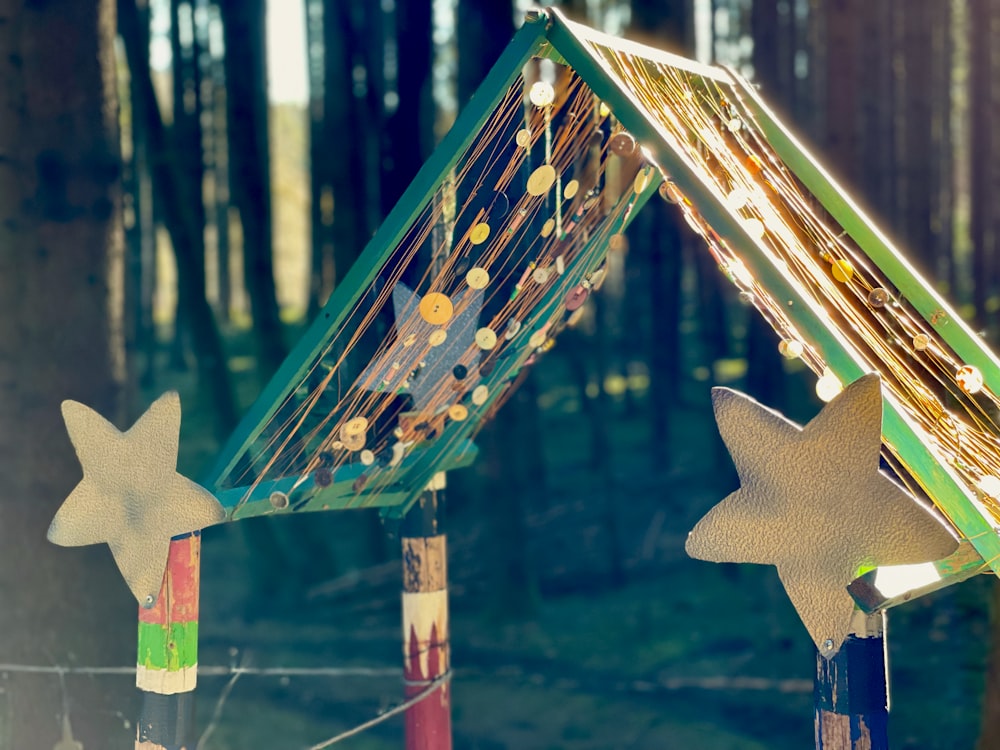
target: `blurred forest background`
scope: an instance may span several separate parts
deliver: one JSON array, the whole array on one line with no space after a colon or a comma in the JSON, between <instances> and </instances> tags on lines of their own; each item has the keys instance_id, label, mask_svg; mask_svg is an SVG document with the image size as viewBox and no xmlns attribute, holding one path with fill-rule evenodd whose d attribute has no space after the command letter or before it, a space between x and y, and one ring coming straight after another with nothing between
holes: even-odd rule
<instances>
[{"instance_id":1,"label":"blurred forest background","mask_svg":"<svg viewBox=\"0 0 1000 750\"><path fill-rule=\"evenodd\" d=\"M181 471L195 479L391 207L511 37L526 5L505 0L0 0L0 476L5 477L0 518L0 663L125 666L134 659L134 604L104 548L61 550L43 540L53 512L80 476L58 409L62 398L81 399L125 426L162 390L178 388L184 405ZM452 474L449 491L455 734L458 748L802 748L811 743L813 648L771 570L688 561L682 543L695 520L736 485L730 461L716 434L709 402L710 385L731 384L803 422L819 409L810 374L778 355L777 340L738 299L670 205L647 206L630 231L629 248L580 327L567 332L485 432L477 467ZM995 344L1000 327L1000 52L993 42L1000 20L998 0L576 0L560 7L578 20L698 59L731 65L758 82L764 95L945 295ZM223 679L202 677L198 691L206 748L304 748L399 701L399 551L371 511L254 521L205 532L200 663L374 668L382 672L334 677L242 677L222 705ZM891 612L892 740L896 748L1000 747L1000 697L989 659L991 578L982 577ZM52 676L0 671L0 748L48 748L57 741L64 712L87 749L131 747L136 700L130 676ZM341 745L347 749L400 747L403 722L398 718Z\"/></svg>"}]
</instances>

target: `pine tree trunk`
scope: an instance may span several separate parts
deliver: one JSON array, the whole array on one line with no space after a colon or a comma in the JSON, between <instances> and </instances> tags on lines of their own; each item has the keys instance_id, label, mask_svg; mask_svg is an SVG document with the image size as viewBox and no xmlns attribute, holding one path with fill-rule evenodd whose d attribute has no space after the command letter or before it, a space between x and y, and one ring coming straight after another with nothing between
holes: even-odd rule
<instances>
[{"instance_id":1,"label":"pine tree trunk","mask_svg":"<svg viewBox=\"0 0 1000 750\"><path fill-rule=\"evenodd\" d=\"M783 371L780 359L775 355L777 343L775 334L755 309L748 309L746 344L747 375L746 384L748 392L756 398L777 408L781 407L783 399ZM762 85L765 95L780 105L788 101L789 92L780 90L778 23L779 16L777 0L754 0L751 18L753 41L752 59L755 78Z\"/></svg>"},{"instance_id":2,"label":"pine tree trunk","mask_svg":"<svg viewBox=\"0 0 1000 750\"><path fill-rule=\"evenodd\" d=\"M932 4L940 0L909 0L903 13L904 103L903 116L905 124L900 130L901 163L904 167L901 228L912 257L919 259L918 268L929 275L934 266L930 233L932 178L932 134L933 108L931 100L932 84Z\"/></svg>"},{"instance_id":3,"label":"pine tree trunk","mask_svg":"<svg viewBox=\"0 0 1000 750\"><path fill-rule=\"evenodd\" d=\"M847 51L859 49L862 44L858 19L862 0L831 0L823 4L825 16L825 34L824 45L827 64L825 68L825 124L824 152L834 173L842 179L850 189L856 190L861 182L861 158L859 123L859 83L861 76L856 56Z\"/></svg>"},{"instance_id":4,"label":"pine tree trunk","mask_svg":"<svg viewBox=\"0 0 1000 750\"><path fill-rule=\"evenodd\" d=\"M201 72L198 63L199 50L197 37L193 32L193 10L190 4L186 4L192 26L192 38L189 45L184 45L181 38L181 0L171 0L171 30L170 35L173 63L172 123L170 129L170 149L178 167L178 174L184 184L183 191L189 201L189 209L196 225L191 237L192 243L191 252L203 267L205 258L204 237L206 218L204 198L202 189L204 176L202 149L202 133ZM171 350L171 366L182 371L188 368L191 349L189 328L195 323L189 319L190 300L189 293L204 294L204 290L189 290L185 285L178 285L174 335Z\"/></svg>"},{"instance_id":5,"label":"pine tree trunk","mask_svg":"<svg viewBox=\"0 0 1000 750\"><path fill-rule=\"evenodd\" d=\"M205 275L203 257L197 254L199 224L191 205L197 198L191 199L184 192L185 183L178 166L168 155L167 136L155 98L141 21L133 0L119 0L119 24L131 73L138 86L143 86L142 111L135 114L144 128L151 157L157 205L162 210L163 222L170 235L178 265L178 284L184 287L192 326L192 336L200 375L211 397L212 407L216 412L216 427L219 437L226 437L237 419L234 395L230 383L225 352L215 320L205 295Z\"/></svg>"},{"instance_id":6,"label":"pine tree trunk","mask_svg":"<svg viewBox=\"0 0 1000 750\"><path fill-rule=\"evenodd\" d=\"M122 267L115 63L114 59L115 7L113 0L59 0L32 4L2 0L0 4L0 171L0 474L4 480L3 522L0 526L0 588L2 592L0 661L25 664L129 664L134 652L135 603L114 567L107 548L62 549L45 541L46 530L57 508L82 475L66 432L58 406L65 397L80 400L117 419L120 368L124 353L120 327ZM51 748L61 736L62 697L56 676L10 674L0 698L0 714L10 718L11 748ZM67 677L67 698L74 734L88 748L130 749L133 735L113 713L127 708L133 690L126 680Z\"/></svg>"},{"instance_id":7,"label":"pine tree trunk","mask_svg":"<svg viewBox=\"0 0 1000 750\"><path fill-rule=\"evenodd\" d=\"M329 173L336 159L329 158L326 127L327 117L325 102L327 85L338 85L326 75L328 58L340 51L327 48L323 42L328 10L320 0L306 0L307 38L310 51L309 79L310 197L311 267L309 291L309 320L313 319L327 299L333 287L333 197ZM316 60L318 50L322 50L322 63ZM347 154L337 154L343 159Z\"/></svg>"},{"instance_id":8,"label":"pine tree trunk","mask_svg":"<svg viewBox=\"0 0 1000 750\"><path fill-rule=\"evenodd\" d=\"M992 164L995 160L993 123L988 92L992 91L992 26L994 14L990 0L969 0L968 19L970 42L970 55L968 99L970 103L970 151L973 156L970 165L970 197L971 201L970 236L972 247L972 267L973 301L977 325L982 326L986 321L986 302L991 291L995 257L993 235L990 229L993 222L993 200Z\"/></svg>"},{"instance_id":9,"label":"pine tree trunk","mask_svg":"<svg viewBox=\"0 0 1000 750\"><path fill-rule=\"evenodd\" d=\"M861 139L860 188L882 224L886 223L895 213L895 177L894 98L896 90L894 57L896 50L892 19L895 0L886 0L880 3L865 3L861 9L861 23L868 35L868 41L860 50L860 64L865 73L861 82L860 97Z\"/></svg>"},{"instance_id":10,"label":"pine tree trunk","mask_svg":"<svg viewBox=\"0 0 1000 750\"><path fill-rule=\"evenodd\" d=\"M209 161L213 189L212 220L215 228L217 284L217 315L220 323L227 324L232 320L233 302L232 275L230 269L230 184L228 142L228 114L224 59L213 57L210 62L211 120ZM218 19L219 10L214 6L210 8L213 21Z\"/></svg>"},{"instance_id":11,"label":"pine tree trunk","mask_svg":"<svg viewBox=\"0 0 1000 750\"><path fill-rule=\"evenodd\" d=\"M368 17L378 9L377 5L360 19L353 17L350 3L345 0L327 0L324 15L323 31L324 45L323 131L325 144L340 141L339 134L354 133L352 147L342 154L334 154L327 148L325 154L317 154L316 166L324 179L320 189L330 204L324 208L324 221L329 223L324 239L330 241L332 268L330 288L334 288L346 274L362 251L375 226L368 221L371 213L368 184L378 180L365 162L373 141L377 144L381 109L372 105L378 98L377 74L367 75L363 97L355 93L354 63L363 53L358 23L364 28Z\"/></svg>"},{"instance_id":12,"label":"pine tree trunk","mask_svg":"<svg viewBox=\"0 0 1000 750\"><path fill-rule=\"evenodd\" d=\"M514 11L512 2L477 2L473 0L460 0L457 9L457 27L462 30L457 39L458 55L463 64L457 65L457 87L459 107L463 106L482 82L492 65L506 47L514 33Z\"/></svg>"},{"instance_id":13,"label":"pine tree trunk","mask_svg":"<svg viewBox=\"0 0 1000 750\"><path fill-rule=\"evenodd\" d=\"M654 466L664 467L670 453L671 416L679 383L680 340L679 333L682 304L680 289L683 257L680 212L663 210L660 206L647 208L653 213L641 234L632 235L637 241L631 259L646 258L649 265L641 277L646 281L647 289L640 292L648 296L651 323L647 345L647 359L651 373L649 394L652 425L650 457ZM631 31L635 36L651 44L684 53L691 43L691 3L684 1L666 5L656 0L635 0L632 4Z\"/></svg>"},{"instance_id":14,"label":"pine tree trunk","mask_svg":"<svg viewBox=\"0 0 1000 750\"><path fill-rule=\"evenodd\" d=\"M932 5L932 75L930 97L933 108L932 117L932 144L929 156L930 160L930 242L929 253L932 260L933 280L937 282L954 278L953 237L953 218L955 207L952 172L956 147L951 133L952 103L952 73L956 63L952 40L953 26L951 0ZM954 299L956 293L953 287L946 292Z\"/></svg>"},{"instance_id":15,"label":"pine tree trunk","mask_svg":"<svg viewBox=\"0 0 1000 750\"><path fill-rule=\"evenodd\" d=\"M395 21L397 57L400 62L396 82L398 102L394 112L387 110L385 124L387 138L385 175L382 181L382 215L387 214L416 174L433 146L434 107L432 95L432 0L397 0Z\"/></svg>"},{"instance_id":16,"label":"pine tree trunk","mask_svg":"<svg viewBox=\"0 0 1000 750\"><path fill-rule=\"evenodd\" d=\"M258 347L258 368L267 377L279 366L286 353L276 294L272 252L272 225L269 145L265 18L266 0L221 0L220 5L223 18L225 49L225 69L227 85L229 155L232 192L243 229L243 261Z\"/></svg>"}]
</instances>

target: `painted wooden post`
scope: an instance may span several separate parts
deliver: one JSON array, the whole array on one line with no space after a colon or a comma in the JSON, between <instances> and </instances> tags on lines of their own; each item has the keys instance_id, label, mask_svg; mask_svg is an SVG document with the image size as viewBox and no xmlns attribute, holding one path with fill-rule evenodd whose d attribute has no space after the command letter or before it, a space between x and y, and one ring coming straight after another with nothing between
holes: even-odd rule
<instances>
[{"instance_id":1,"label":"painted wooden post","mask_svg":"<svg viewBox=\"0 0 1000 750\"><path fill-rule=\"evenodd\" d=\"M142 703L137 731L136 750L192 750L194 746L194 711L197 670L198 614L201 533L196 533L171 540L168 564L158 601L152 609L140 608L136 683L142 695Z\"/></svg>"},{"instance_id":2,"label":"painted wooden post","mask_svg":"<svg viewBox=\"0 0 1000 750\"><path fill-rule=\"evenodd\" d=\"M446 674L450 668L446 535L443 530L445 474L440 472L405 517L401 529L403 575L402 612L405 697L409 698L422 692L436 679ZM405 750L448 750L452 747L451 726L450 683L444 682L437 690L407 710L405 716Z\"/></svg>"},{"instance_id":3,"label":"painted wooden post","mask_svg":"<svg viewBox=\"0 0 1000 750\"><path fill-rule=\"evenodd\" d=\"M868 614L856 609L851 633L835 656L827 660L817 651L815 689L815 742L817 750L888 750L887 720L888 714L887 665L884 637L884 612Z\"/></svg>"}]
</instances>

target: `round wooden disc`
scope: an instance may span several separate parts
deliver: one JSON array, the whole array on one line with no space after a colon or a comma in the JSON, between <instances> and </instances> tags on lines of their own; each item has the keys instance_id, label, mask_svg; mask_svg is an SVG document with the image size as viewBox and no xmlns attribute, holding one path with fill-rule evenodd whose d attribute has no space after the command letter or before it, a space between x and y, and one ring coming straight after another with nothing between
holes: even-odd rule
<instances>
[{"instance_id":1,"label":"round wooden disc","mask_svg":"<svg viewBox=\"0 0 1000 750\"><path fill-rule=\"evenodd\" d=\"M473 267L466 275L466 281L469 287L473 289L483 289L488 285L490 278L488 271L481 267Z\"/></svg>"},{"instance_id":2,"label":"round wooden disc","mask_svg":"<svg viewBox=\"0 0 1000 750\"><path fill-rule=\"evenodd\" d=\"M485 385L479 385L472 391L471 400L473 404L479 406L485 403L489 395L489 388Z\"/></svg>"},{"instance_id":3,"label":"round wooden disc","mask_svg":"<svg viewBox=\"0 0 1000 750\"><path fill-rule=\"evenodd\" d=\"M448 408L448 416L455 421L464 421L468 416L468 408L461 404L454 404Z\"/></svg>"},{"instance_id":4,"label":"round wooden disc","mask_svg":"<svg viewBox=\"0 0 1000 750\"><path fill-rule=\"evenodd\" d=\"M515 141L518 146L526 148L530 145L531 135L530 131L527 129L520 129L515 136Z\"/></svg>"},{"instance_id":5,"label":"round wooden disc","mask_svg":"<svg viewBox=\"0 0 1000 750\"><path fill-rule=\"evenodd\" d=\"M580 184L578 180L573 179L566 184L563 191L563 194L566 199L572 199L578 192Z\"/></svg>"},{"instance_id":6,"label":"round wooden disc","mask_svg":"<svg viewBox=\"0 0 1000 750\"><path fill-rule=\"evenodd\" d=\"M341 434L342 441L345 449L352 452L364 449L367 441L366 432L362 432L360 433L354 433L345 435Z\"/></svg>"},{"instance_id":7,"label":"round wooden disc","mask_svg":"<svg viewBox=\"0 0 1000 750\"><path fill-rule=\"evenodd\" d=\"M544 284L549 280L551 273L551 267L545 266L547 267L540 267L535 269L532 275L534 281L539 284Z\"/></svg>"},{"instance_id":8,"label":"round wooden disc","mask_svg":"<svg viewBox=\"0 0 1000 750\"><path fill-rule=\"evenodd\" d=\"M490 228L488 224L484 223L478 223L471 228L469 235L470 242L474 245L479 245L486 241L490 234Z\"/></svg>"},{"instance_id":9,"label":"round wooden disc","mask_svg":"<svg viewBox=\"0 0 1000 750\"><path fill-rule=\"evenodd\" d=\"M575 311L583 305L589 295L589 291L581 285L577 285L567 294L565 302L567 311Z\"/></svg>"},{"instance_id":10,"label":"round wooden disc","mask_svg":"<svg viewBox=\"0 0 1000 750\"><path fill-rule=\"evenodd\" d=\"M541 237L546 238L551 235L555 227L555 221L553 218L549 218L543 225L540 231Z\"/></svg>"},{"instance_id":11,"label":"round wooden disc","mask_svg":"<svg viewBox=\"0 0 1000 750\"><path fill-rule=\"evenodd\" d=\"M555 91L550 83L543 81L537 81L532 86L529 92L529 98L532 103L539 107L543 107L551 105L554 101L555 97Z\"/></svg>"},{"instance_id":12,"label":"round wooden disc","mask_svg":"<svg viewBox=\"0 0 1000 750\"><path fill-rule=\"evenodd\" d=\"M419 311L422 318L427 322L433 325L441 325L449 321L453 315L454 310L452 301L447 295L436 292L431 292L424 296L419 304Z\"/></svg>"},{"instance_id":13,"label":"round wooden disc","mask_svg":"<svg viewBox=\"0 0 1000 750\"><path fill-rule=\"evenodd\" d=\"M342 426L341 431L342 434L360 434L365 432L369 424L368 420L364 417L357 417L348 421Z\"/></svg>"},{"instance_id":14,"label":"round wooden disc","mask_svg":"<svg viewBox=\"0 0 1000 750\"><path fill-rule=\"evenodd\" d=\"M609 149L616 155L625 157L633 155L638 147L635 138L630 133L624 132L620 132L612 136L609 142Z\"/></svg>"},{"instance_id":15,"label":"round wooden disc","mask_svg":"<svg viewBox=\"0 0 1000 750\"><path fill-rule=\"evenodd\" d=\"M556 178L556 171L552 165L546 164L537 168L529 177L527 183L527 191L530 195L537 196L543 195L550 190L554 183Z\"/></svg>"},{"instance_id":16,"label":"round wooden disc","mask_svg":"<svg viewBox=\"0 0 1000 750\"><path fill-rule=\"evenodd\" d=\"M475 340L480 349L487 350L493 349L497 341L496 333L490 327L485 327L478 329L475 335Z\"/></svg>"},{"instance_id":17,"label":"round wooden disc","mask_svg":"<svg viewBox=\"0 0 1000 750\"><path fill-rule=\"evenodd\" d=\"M529 339L529 346L533 348L538 348L542 346L546 340L547 336L547 331L543 329L533 333Z\"/></svg>"},{"instance_id":18,"label":"round wooden disc","mask_svg":"<svg viewBox=\"0 0 1000 750\"><path fill-rule=\"evenodd\" d=\"M639 195L646 190L652 179L653 173L652 168L645 166L636 175L633 185L634 192Z\"/></svg>"}]
</instances>

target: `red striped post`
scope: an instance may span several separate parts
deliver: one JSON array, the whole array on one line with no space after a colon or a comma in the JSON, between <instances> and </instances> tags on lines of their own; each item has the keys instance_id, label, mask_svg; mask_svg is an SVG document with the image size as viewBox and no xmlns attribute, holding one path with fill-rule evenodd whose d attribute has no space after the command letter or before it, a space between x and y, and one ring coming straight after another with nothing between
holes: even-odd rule
<instances>
[{"instance_id":1,"label":"red striped post","mask_svg":"<svg viewBox=\"0 0 1000 750\"><path fill-rule=\"evenodd\" d=\"M856 609L852 630L836 654L827 660L817 649L817 669L815 683L815 743L817 750L888 750L887 720L888 716L887 666L884 638L884 614L880 611L870 615Z\"/></svg>"},{"instance_id":2,"label":"red striped post","mask_svg":"<svg viewBox=\"0 0 1000 750\"><path fill-rule=\"evenodd\" d=\"M195 747L194 727L194 694L197 676L198 611L200 558L200 532L171 540L167 569L157 602L152 609L139 608L138 654L136 684L142 694L142 705L137 729L136 750L191 750Z\"/></svg>"},{"instance_id":3,"label":"red striped post","mask_svg":"<svg viewBox=\"0 0 1000 750\"><path fill-rule=\"evenodd\" d=\"M409 699L425 690L437 679L447 674L450 664L447 581L447 555L446 536L443 532L445 474L439 473L406 516L401 528L403 573L402 614L405 697ZM450 684L444 681L437 689L407 710L405 716L405 750L450 750L452 746L451 727Z\"/></svg>"}]
</instances>

